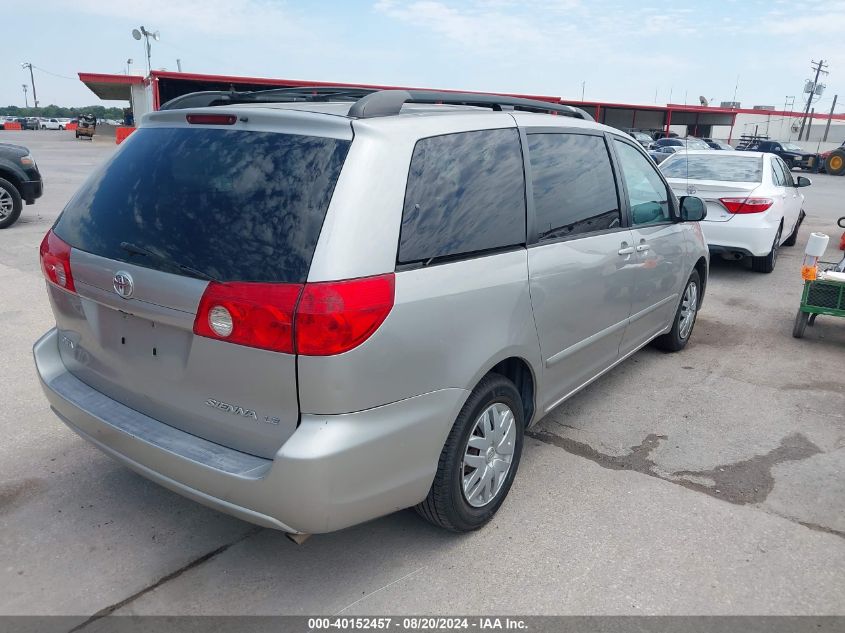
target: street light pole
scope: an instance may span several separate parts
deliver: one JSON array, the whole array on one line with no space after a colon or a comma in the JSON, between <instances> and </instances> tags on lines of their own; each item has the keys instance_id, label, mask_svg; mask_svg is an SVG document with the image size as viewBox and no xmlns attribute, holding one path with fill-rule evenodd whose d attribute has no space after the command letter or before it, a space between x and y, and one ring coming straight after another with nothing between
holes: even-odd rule
<instances>
[{"instance_id":1,"label":"street light pole","mask_svg":"<svg viewBox=\"0 0 845 633\"><path fill-rule=\"evenodd\" d=\"M22 87L25 99L25 107L28 108L28 102L27 93L28 87L26 84L22 84Z\"/></svg>"},{"instance_id":2,"label":"street light pole","mask_svg":"<svg viewBox=\"0 0 845 633\"><path fill-rule=\"evenodd\" d=\"M21 68L28 68L30 73L31 79L31 83L34 101L34 107L38 109L38 103L35 82L34 83L33 67L30 62L26 62L21 64Z\"/></svg>"}]
</instances>

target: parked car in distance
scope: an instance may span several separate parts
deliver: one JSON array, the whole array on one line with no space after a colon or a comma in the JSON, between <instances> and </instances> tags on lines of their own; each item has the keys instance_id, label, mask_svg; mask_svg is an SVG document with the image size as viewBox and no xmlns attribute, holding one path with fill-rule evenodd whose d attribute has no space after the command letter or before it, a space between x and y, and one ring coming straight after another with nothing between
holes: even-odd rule
<instances>
[{"instance_id":1,"label":"parked car in distance","mask_svg":"<svg viewBox=\"0 0 845 633\"><path fill-rule=\"evenodd\" d=\"M751 258L752 270L769 274L774 269L780 246L794 246L804 215L803 206L804 196L798 189L812 184L808 177L799 176L796 180L782 159L774 154L748 151L740 152L705 152L689 151L683 156L677 156L662 163L660 169L667 178L676 195L697 195L704 199L707 206L707 216L701 225L710 250L732 259Z\"/></svg>"},{"instance_id":2,"label":"parked car in distance","mask_svg":"<svg viewBox=\"0 0 845 633\"><path fill-rule=\"evenodd\" d=\"M698 224L706 212L702 199L676 196L639 144L619 130L595 123L576 108L499 96L421 91L364 91L358 101L312 101L310 88L299 102L264 103L225 93L226 107L195 107L218 96L188 95L194 106L178 109L182 96L147 116L128 142L73 197L41 244L40 255L56 324L33 348L45 394L62 421L111 456L185 496L258 524L300 534L332 531L414 505L425 519L446 529L468 532L489 522L506 497L519 465L525 428L652 340L664 350L679 351L689 340L707 283L709 254Z\"/></svg>"},{"instance_id":3,"label":"parked car in distance","mask_svg":"<svg viewBox=\"0 0 845 633\"><path fill-rule=\"evenodd\" d=\"M710 148L716 150L733 151L736 149L729 144L720 141L716 141L712 139L705 138L701 140L703 140Z\"/></svg>"},{"instance_id":4,"label":"parked car in distance","mask_svg":"<svg viewBox=\"0 0 845 633\"><path fill-rule=\"evenodd\" d=\"M31 117L18 117L13 120L19 124L20 124L22 130L36 130L40 129L40 122L37 118Z\"/></svg>"},{"instance_id":5,"label":"parked car in distance","mask_svg":"<svg viewBox=\"0 0 845 633\"><path fill-rule=\"evenodd\" d=\"M654 130L651 135L653 140L657 140L663 138L677 138L680 136L676 133L671 131L667 133L663 130Z\"/></svg>"},{"instance_id":6,"label":"parked car in distance","mask_svg":"<svg viewBox=\"0 0 845 633\"><path fill-rule=\"evenodd\" d=\"M683 152L687 149L682 145L662 145L648 150L649 156L653 159L655 163L660 164L666 159L678 152Z\"/></svg>"},{"instance_id":7,"label":"parked car in distance","mask_svg":"<svg viewBox=\"0 0 845 633\"><path fill-rule=\"evenodd\" d=\"M818 154L807 152L801 147L794 143L769 140L762 140L748 144L742 151L753 151L771 153L779 156L790 169L797 167L803 170L810 170L814 168L815 161L819 161Z\"/></svg>"},{"instance_id":8,"label":"parked car in distance","mask_svg":"<svg viewBox=\"0 0 845 633\"><path fill-rule=\"evenodd\" d=\"M649 149L655 149L668 146L684 147L693 150L709 150L710 148L704 141L695 137L688 137L686 138L662 138L655 141L649 146Z\"/></svg>"},{"instance_id":9,"label":"parked car in distance","mask_svg":"<svg viewBox=\"0 0 845 633\"><path fill-rule=\"evenodd\" d=\"M653 141L652 137L648 134L644 132L637 130L633 130L629 129L624 131L633 138L644 147L647 148Z\"/></svg>"},{"instance_id":10,"label":"parked car in distance","mask_svg":"<svg viewBox=\"0 0 845 633\"><path fill-rule=\"evenodd\" d=\"M65 124L59 120L55 118L50 118L48 119L43 119L41 122L41 130L65 130Z\"/></svg>"},{"instance_id":11,"label":"parked car in distance","mask_svg":"<svg viewBox=\"0 0 845 633\"><path fill-rule=\"evenodd\" d=\"M24 202L28 205L34 204L35 200L43 194L43 185L42 178L35 161L27 148L19 145L0 143L0 229L7 228L16 222L20 215Z\"/></svg>"}]
</instances>

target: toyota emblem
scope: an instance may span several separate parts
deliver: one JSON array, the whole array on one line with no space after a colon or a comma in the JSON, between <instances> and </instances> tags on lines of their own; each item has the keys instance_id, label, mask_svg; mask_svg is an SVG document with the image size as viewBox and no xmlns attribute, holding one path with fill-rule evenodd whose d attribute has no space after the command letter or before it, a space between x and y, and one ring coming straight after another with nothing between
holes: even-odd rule
<instances>
[{"instance_id":1,"label":"toyota emblem","mask_svg":"<svg viewBox=\"0 0 845 633\"><path fill-rule=\"evenodd\" d=\"M117 294L121 296L122 298L127 299L131 298L134 290L134 283L133 279L129 273L124 271L119 271L114 275L113 282L113 286Z\"/></svg>"}]
</instances>

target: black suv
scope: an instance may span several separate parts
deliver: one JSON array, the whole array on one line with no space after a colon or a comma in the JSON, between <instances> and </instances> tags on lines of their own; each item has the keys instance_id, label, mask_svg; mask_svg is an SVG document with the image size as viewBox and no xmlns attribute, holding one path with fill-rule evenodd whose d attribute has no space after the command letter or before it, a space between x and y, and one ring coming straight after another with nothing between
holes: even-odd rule
<instances>
[{"instance_id":1,"label":"black suv","mask_svg":"<svg viewBox=\"0 0 845 633\"><path fill-rule=\"evenodd\" d=\"M762 140L748 145L742 149L750 151L756 151L776 154L785 162L790 169L797 167L804 169L812 169L817 160L817 154L808 152L796 144L789 142L783 142L768 140Z\"/></svg>"},{"instance_id":2,"label":"black suv","mask_svg":"<svg viewBox=\"0 0 845 633\"><path fill-rule=\"evenodd\" d=\"M27 148L22 146L4 143L0 143L0 229L6 228L15 223L20 215L24 201L28 204L32 204L43 194L43 184L41 175L33 158Z\"/></svg>"}]
</instances>

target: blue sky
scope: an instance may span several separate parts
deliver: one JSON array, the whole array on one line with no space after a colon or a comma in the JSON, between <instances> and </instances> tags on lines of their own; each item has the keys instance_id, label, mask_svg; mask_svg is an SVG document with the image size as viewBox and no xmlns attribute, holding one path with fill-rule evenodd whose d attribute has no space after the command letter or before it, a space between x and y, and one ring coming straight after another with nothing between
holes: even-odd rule
<instances>
[{"instance_id":1,"label":"blue sky","mask_svg":"<svg viewBox=\"0 0 845 633\"><path fill-rule=\"evenodd\" d=\"M697 103L700 94L718 102L732 99L739 74L737 98L744 105L783 105L786 94L800 98L803 81L810 75L809 62L823 55L830 63L827 92L817 108L828 110L834 93L841 93L839 112L845 112L845 0L714 0L708 1L618 0L366 0L303 2L268 0L127 0L122 2L42 0L6 14L0 46L0 104L23 104L22 83L29 83L29 75L19 67L22 60L34 63L40 104L87 105L99 102L76 78L77 71L123 73L127 57L134 60L136 69L144 66L143 45L131 38L131 29L140 25L161 31L161 41L153 44L152 67L176 70L176 58L181 58L184 71L530 93L579 98L583 81L587 100L647 103L685 102Z\"/></svg>"}]
</instances>

